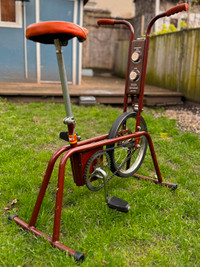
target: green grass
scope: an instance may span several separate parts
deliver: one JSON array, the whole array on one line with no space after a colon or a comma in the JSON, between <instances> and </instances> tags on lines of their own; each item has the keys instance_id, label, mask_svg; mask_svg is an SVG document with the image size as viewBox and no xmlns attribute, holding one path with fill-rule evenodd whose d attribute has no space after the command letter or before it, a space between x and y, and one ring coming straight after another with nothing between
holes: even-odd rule
<instances>
[{"instance_id":1,"label":"green grass","mask_svg":"<svg viewBox=\"0 0 200 267\"><path fill-rule=\"evenodd\" d=\"M162 117L158 118L154 116L157 111L146 109L143 114L154 143L162 175L165 181L178 184L178 189L174 192L149 182L130 178L125 179L113 178L109 185L109 194L120 197L128 201L131 206L130 212L126 214L110 210L105 204L103 191L93 192L89 191L86 186L78 187L74 184L69 162L67 163L61 226L61 242L75 250L85 253L86 257L84 263L77 265L89 266L199 266L200 258L200 204L200 147L199 136L188 132L181 132L176 126L176 121ZM54 248L43 238L38 238L20 228L13 222L7 220L9 214L16 214L28 223L48 161L54 151L66 143L58 138L59 132L66 129L61 120L65 117L63 105L50 103L13 104L0 100L0 199L1 207L0 230L0 266L77 266L74 260L64 253ZM121 114L121 110L103 106L89 107L73 106L73 111L77 124L77 132L82 135L82 140L107 133L115 119ZM39 216L36 227L50 235L52 233L58 164L56 164ZM149 150L145 160L138 173L153 177L155 173ZM10 210L4 210L15 199L19 200Z\"/></svg>"}]
</instances>

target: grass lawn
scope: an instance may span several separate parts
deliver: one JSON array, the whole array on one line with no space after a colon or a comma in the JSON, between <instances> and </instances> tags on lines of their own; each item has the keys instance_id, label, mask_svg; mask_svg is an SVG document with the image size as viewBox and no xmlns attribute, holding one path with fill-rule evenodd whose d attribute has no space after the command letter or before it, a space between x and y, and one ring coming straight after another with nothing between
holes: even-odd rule
<instances>
[{"instance_id":1,"label":"grass lawn","mask_svg":"<svg viewBox=\"0 0 200 267\"><path fill-rule=\"evenodd\" d=\"M182 132L177 128L175 120L154 116L158 111L145 109L143 116L153 140L164 182L178 183L178 189L173 192L167 188L156 185L150 182L129 178L122 179L114 177L108 185L110 195L114 195L126 200L131 204L131 210L125 214L109 209L105 203L103 190L96 192L89 191L86 186L78 188L73 181L70 165L67 163L61 226L61 242L75 250L85 253L85 262L77 264L84 266L200 266L200 145L199 136L188 132ZM64 253L51 247L48 241L34 236L30 233L23 230L13 222L8 220L8 214L16 214L25 221L29 221L48 161L55 150L64 145L65 141L59 140L59 132L66 129L61 120L65 117L63 105L50 103L12 104L0 99L0 204L1 208L0 225L0 266L77 266L74 260ZM107 133L115 119L121 114L121 109L102 106L89 107L73 106L73 111L77 124L77 132L82 135L82 140ZM58 165L57 164L49 185L36 226L42 231L50 235L52 234ZM155 173L149 150L138 173L148 176L154 177ZM17 198L17 203L11 206L11 202Z\"/></svg>"}]
</instances>

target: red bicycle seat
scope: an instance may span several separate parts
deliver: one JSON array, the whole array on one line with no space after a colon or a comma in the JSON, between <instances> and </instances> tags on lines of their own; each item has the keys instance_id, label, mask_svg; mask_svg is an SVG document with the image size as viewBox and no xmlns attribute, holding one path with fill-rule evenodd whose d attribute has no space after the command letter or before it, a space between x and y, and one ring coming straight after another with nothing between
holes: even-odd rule
<instances>
[{"instance_id":1,"label":"red bicycle seat","mask_svg":"<svg viewBox=\"0 0 200 267\"><path fill-rule=\"evenodd\" d=\"M73 23L58 21L49 21L45 22L41 22L29 25L26 29L26 38L33 41L46 44L54 44L54 39L58 39L62 42L65 42L73 38L73 37L77 37L80 42L83 42L87 37L88 32L87 29L80 27L80 26Z\"/></svg>"}]
</instances>

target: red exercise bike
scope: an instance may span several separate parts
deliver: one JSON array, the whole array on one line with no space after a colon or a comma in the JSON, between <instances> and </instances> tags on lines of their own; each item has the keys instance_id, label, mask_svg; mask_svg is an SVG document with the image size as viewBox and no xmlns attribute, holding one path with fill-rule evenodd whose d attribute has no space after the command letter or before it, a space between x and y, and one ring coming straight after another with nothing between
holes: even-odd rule
<instances>
[{"instance_id":1,"label":"red exercise bike","mask_svg":"<svg viewBox=\"0 0 200 267\"><path fill-rule=\"evenodd\" d=\"M141 115L143 108L143 100L146 71L151 28L156 20L162 17L169 16L179 12L188 10L188 4L181 4L170 9L165 12L158 15L151 20L148 26L146 34L146 38L140 38L134 41L134 30L131 24L125 20L103 19L98 20L98 25L105 25L124 24L129 28L130 32L129 52L127 70L124 98L123 113L116 119L111 128L109 133L102 136L78 142L79 138L75 132L76 124L72 112L66 74L62 52L62 46L66 46L69 40L76 36L80 42L86 40L87 34L87 30L79 26L72 23L56 21L42 22L30 25L26 30L26 37L30 40L46 44L54 44L56 48L57 59L62 87L66 114L66 118L62 121L68 126L68 132L61 132L60 137L69 142L69 145L63 146L54 153L49 162L30 221L26 223L16 215L10 216L18 225L36 235L45 237L53 246L66 251L78 261L85 259L83 254L75 251L59 242L60 225L65 174L65 166L68 159L70 159L74 181L77 186L82 186L86 184L89 190L96 191L104 187L106 202L110 208L125 212L129 211L130 205L125 201L116 197L108 197L107 188L107 183L113 176L126 177L135 176L133 177L149 180L157 184L163 185L173 189L177 189L177 185L163 182L151 137L148 133L145 121ZM56 198L53 234L51 237L40 231L35 226L38 215L56 160L62 153L63 155L60 161L58 179ZM148 144L150 149L157 176L157 179L151 178L136 174L144 159L147 148ZM127 112L128 97L131 97L132 108L131 112Z\"/></svg>"}]
</instances>

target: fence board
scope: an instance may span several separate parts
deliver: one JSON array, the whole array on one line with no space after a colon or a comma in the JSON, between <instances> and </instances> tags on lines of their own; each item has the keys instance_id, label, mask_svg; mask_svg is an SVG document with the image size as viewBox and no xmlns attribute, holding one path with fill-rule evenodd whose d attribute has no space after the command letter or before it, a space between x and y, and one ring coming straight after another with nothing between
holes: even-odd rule
<instances>
[{"instance_id":1,"label":"fence board","mask_svg":"<svg viewBox=\"0 0 200 267\"><path fill-rule=\"evenodd\" d=\"M200 28L195 28L197 29L193 29L170 33L151 37L147 70L146 83L150 85L158 86L169 89L173 91L181 92L186 97L193 100L200 102ZM127 54L124 53L124 44L119 44L117 53L118 55L116 62L115 71L120 75L126 71L123 66L122 61L127 63ZM119 69L123 67L123 71Z\"/></svg>"}]
</instances>

